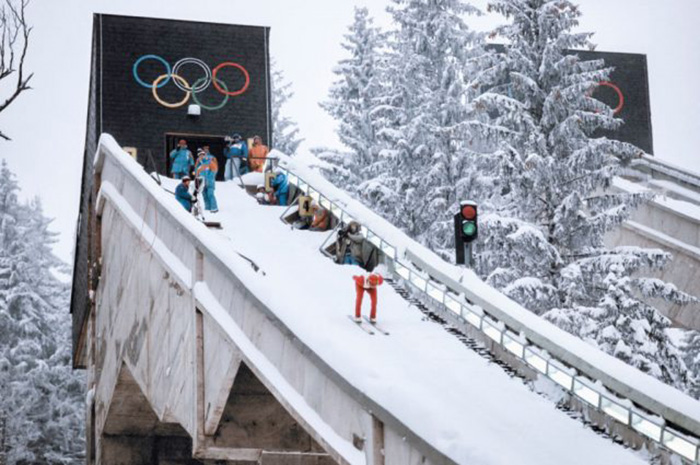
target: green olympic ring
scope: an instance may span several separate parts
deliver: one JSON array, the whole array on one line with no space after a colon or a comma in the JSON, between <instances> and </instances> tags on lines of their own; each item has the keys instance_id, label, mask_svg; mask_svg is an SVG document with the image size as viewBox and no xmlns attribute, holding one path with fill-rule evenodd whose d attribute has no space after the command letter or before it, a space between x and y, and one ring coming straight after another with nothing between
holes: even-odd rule
<instances>
[{"instance_id":1,"label":"green olympic ring","mask_svg":"<svg viewBox=\"0 0 700 465\"><path fill-rule=\"evenodd\" d=\"M220 104L213 106L204 105L199 99L196 92L192 92L192 100L202 108L206 110L213 111L219 110L225 106L229 98L229 94L224 94L225 96L223 100ZM200 78L196 81L192 87L194 89L198 88L198 85L209 78L205 76ZM216 81L227 93L228 89L225 83L217 78Z\"/></svg>"}]
</instances>

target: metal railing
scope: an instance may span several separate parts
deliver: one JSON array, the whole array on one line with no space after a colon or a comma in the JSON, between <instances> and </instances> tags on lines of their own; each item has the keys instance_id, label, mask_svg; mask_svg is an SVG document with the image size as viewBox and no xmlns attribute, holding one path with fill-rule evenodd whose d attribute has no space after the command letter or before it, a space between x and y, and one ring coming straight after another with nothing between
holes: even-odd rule
<instances>
[{"instance_id":1,"label":"metal railing","mask_svg":"<svg viewBox=\"0 0 700 465\"><path fill-rule=\"evenodd\" d=\"M552 356L548 352L511 329L502 321L490 314L481 307L467 301L464 295L455 293L452 289L458 287L438 280L412 266L412 260L403 260L398 256L396 247L366 226L362 225L362 235L373 244L390 260L389 270L435 304L443 307L473 327L527 365L548 378L572 395L618 422L631 428L651 440L694 464L700 463L700 438L682 433L668 426L661 412L651 413L634 405L631 400L616 396L598 380L593 380ZM329 211L341 222L348 222L356 219L344 209L340 202L332 200L288 168L280 167L287 173L288 181ZM658 404L664 404L657 399Z\"/></svg>"},{"instance_id":2,"label":"metal railing","mask_svg":"<svg viewBox=\"0 0 700 465\"><path fill-rule=\"evenodd\" d=\"M700 173L694 172L687 169L673 164L649 155L645 155L640 159L632 162L631 167L639 171L647 173L654 178L667 178L679 184L696 192L700 192Z\"/></svg>"}]
</instances>

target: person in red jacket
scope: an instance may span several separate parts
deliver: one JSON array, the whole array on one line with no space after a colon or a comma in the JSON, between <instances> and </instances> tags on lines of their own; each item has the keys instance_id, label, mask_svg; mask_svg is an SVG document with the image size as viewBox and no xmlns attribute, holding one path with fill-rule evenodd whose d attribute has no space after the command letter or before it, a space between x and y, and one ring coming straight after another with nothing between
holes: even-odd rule
<instances>
[{"instance_id":1,"label":"person in red jacket","mask_svg":"<svg viewBox=\"0 0 700 465\"><path fill-rule=\"evenodd\" d=\"M356 296L355 319L356 323L361 321L361 310L363 297L365 290L370 296L371 302L370 323L376 323L377 301L377 287L383 283L383 279L381 275L374 273L370 273L366 276L353 276L356 287Z\"/></svg>"}]
</instances>

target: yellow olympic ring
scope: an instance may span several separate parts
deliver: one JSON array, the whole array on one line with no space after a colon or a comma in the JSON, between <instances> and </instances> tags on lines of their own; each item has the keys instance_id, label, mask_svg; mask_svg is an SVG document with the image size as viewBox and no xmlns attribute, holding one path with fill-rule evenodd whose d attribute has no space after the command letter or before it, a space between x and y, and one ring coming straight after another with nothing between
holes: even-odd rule
<instances>
[{"instance_id":1,"label":"yellow olympic ring","mask_svg":"<svg viewBox=\"0 0 700 465\"><path fill-rule=\"evenodd\" d=\"M162 100L158 95L157 90L158 86L162 80L168 78L169 74L163 74L154 81L152 85L152 93L155 100L159 103L165 107L170 108L177 108L182 106L186 104L190 98L191 94L191 91L187 91L184 98L180 101L175 103L169 103ZM181 84L182 84L184 88L191 88L189 84L184 78L174 73L169 75Z\"/></svg>"}]
</instances>

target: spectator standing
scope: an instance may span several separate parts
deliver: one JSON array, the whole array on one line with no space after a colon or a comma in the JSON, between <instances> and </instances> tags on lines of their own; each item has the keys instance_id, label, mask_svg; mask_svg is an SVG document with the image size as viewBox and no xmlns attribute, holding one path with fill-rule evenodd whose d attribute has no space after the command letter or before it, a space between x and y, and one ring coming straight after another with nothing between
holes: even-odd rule
<instances>
[{"instance_id":1,"label":"spectator standing","mask_svg":"<svg viewBox=\"0 0 700 465\"><path fill-rule=\"evenodd\" d=\"M187 142L183 139L178 141L178 146L170 152L171 169L172 177L176 179L179 179L190 174L195 163L192 154L187 147Z\"/></svg>"},{"instance_id":2,"label":"spectator standing","mask_svg":"<svg viewBox=\"0 0 700 465\"><path fill-rule=\"evenodd\" d=\"M253 145L250 150L249 155L249 163L251 172L262 172L265 162L267 156L269 152L269 148L262 143L262 138L256 135L253 139Z\"/></svg>"},{"instance_id":3,"label":"spectator standing","mask_svg":"<svg viewBox=\"0 0 700 465\"><path fill-rule=\"evenodd\" d=\"M196 164L196 172L197 176L203 178L205 184L202 193L205 205L205 209L213 213L218 212L218 207L215 196L215 182L218 171L218 163L216 159L209 151L209 146L205 145L203 148L203 153L199 157Z\"/></svg>"},{"instance_id":4,"label":"spectator standing","mask_svg":"<svg viewBox=\"0 0 700 465\"><path fill-rule=\"evenodd\" d=\"M241 135L236 133L229 139L223 153L226 159L224 178L227 182L244 173L242 169L248 157L248 147L246 143L242 138Z\"/></svg>"}]
</instances>

